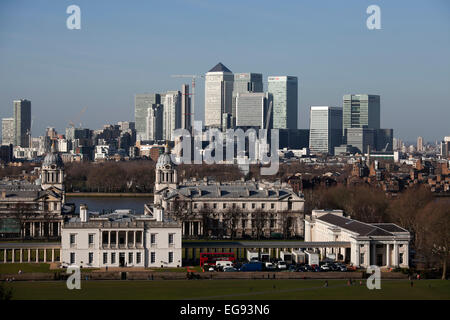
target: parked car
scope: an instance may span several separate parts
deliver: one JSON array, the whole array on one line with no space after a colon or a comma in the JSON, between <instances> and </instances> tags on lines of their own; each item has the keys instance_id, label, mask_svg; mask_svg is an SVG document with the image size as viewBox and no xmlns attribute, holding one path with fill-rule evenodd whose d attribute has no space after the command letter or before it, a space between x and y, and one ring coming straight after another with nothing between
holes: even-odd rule
<instances>
[{"instance_id":1,"label":"parked car","mask_svg":"<svg viewBox=\"0 0 450 320\"><path fill-rule=\"evenodd\" d=\"M287 269L287 265L286 262L283 261L279 261L277 264L278 269L281 270L285 270Z\"/></svg>"},{"instance_id":2,"label":"parked car","mask_svg":"<svg viewBox=\"0 0 450 320\"><path fill-rule=\"evenodd\" d=\"M229 266L227 266L223 268L223 272L237 272L238 270L236 268Z\"/></svg>"},{"instance_id":3,"label":"parked car","mask_svg":"<svg viewBox=\"0 0 450 320\"><path fill-rule=\"evenodd\" d=\"M273 263L269 262L266 262L265 265L265 269L271 271L276 270L277 268L277 266Z\"/></svg>"},{"instance_id":4,"label":"parked car","mask_svg":"<svg viewBox=\"0 0 450 320\"><path fill-rule=\"evenodd\" d=\"M320 271L330 271L331 269L329 265L327 264L323 264L325 265L320 266Z\"/></svg>"},{"instance_id":5,"label":"parked car","mask_svg":"<svg viewBox=\"0 0 450 320\"><path fill-rule=\"evenodd\" d=\"M289 265L288 270L290 272L296 272L298 268L297 267L296 265Z\"/></svg>"}]
</instances>

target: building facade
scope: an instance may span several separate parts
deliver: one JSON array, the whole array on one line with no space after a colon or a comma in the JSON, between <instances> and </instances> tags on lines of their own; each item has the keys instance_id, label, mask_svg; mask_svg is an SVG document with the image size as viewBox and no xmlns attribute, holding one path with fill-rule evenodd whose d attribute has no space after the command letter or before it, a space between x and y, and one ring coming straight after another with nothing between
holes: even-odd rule
<instances>
[{"instance_id":1,"label":"building facade","mask_svg":"<svg viewBox=\"0 0 450 320\"><path fill-rule=\"evenodd\" d=\"M268 93L237 93L235 99L236 103L235 118L235 125L238 127L255 128L261 129L266 128L266 123L269 130L271 128L271 124L272 116L269 112L269 105L272 100L272 96Z\"/></svg>"},{"instance_id":2,"label":"building facade","mask_svg":"<svg viewBox=\"0 0 450 320\"><path fill-rule=\"evenodd\" d=\"M409 268L409 244L411 237L408 231L392 223L365 223L345 217L342 210L313 210L311 216L305 218L305 242L309 241L318 242L338 242L349 243L351 246L344 248L333 248L331 252L335 254L338 259L345 261L357 267L361 267L366 268L372 265L389 268L394 267ZM325 256L327 252L320 252Z\"/></svg>"},{"instance_id":3,"label":"building facade","mask_svg":"<svg viewBox=\"0 0 450 320\"><path fill-rule=\"evenodd\" d=\"M152 214L154 207L162 207L168 216L183 223L183 236L189 238L209 237L234 238L268 238L276 236L290 238L303 236L304 198L302 194L294 192L289 185L248 181L237 181L233 183L219 183L207 181L194 181L179 183L176 168L172 161L167 147L165 153L159 157L156 167L156 175L154 203L146 205L145 209L148 214Z\"/></svg>"},{"instance_id":4,"label":"building facade","mask_svg":"<svg viewBox=\"0 0 450 320\"><path fill-rule=\"evenodd\" d=\"M239 93L263 93L263 78L262 74L258 73L235 73L234 76L233 92L232 111L232 119L236 119L236 98ZM233 125L235 125L235 120L234 121Z\"/></svg>"},{"instance_id":5,"label":"building facade","mask_svg":"<svg viewBox=\"0 0 450 320\"><path fill-rule=\"evenodd\" d=\"M298 81L297 77L289 76L268 76L268 91L273 97L273 129L298 129Z\"/></svg>"},{"instance_id":6,"label":"building facade","mask_svg":"<svg viewBox=\"0 0 450 320\"><path fill-rule=\"evenodd\" d=\"M146 140L151 140L156 141L163 140L164 134L163 135L164 112L164 106L161 104L153 104L148 110L146 129Z\"/></svg>"},{"instance_id":7,"label":"building facade","mask_svg":"<svg viewBox=\"0 0 450 320\"><path fill-rule=\"evenodd\" d=\"M30 143L31 129L31 101L24 99L19 100L13 100L14 108L14 119L15 141L15 146L28 147Z\"/></svg>"},{"instance_id":8,"label":"building facade","mask_svg":"<svg viewBox=\"0 0 450 320\"><path fill-rule=\"evenodd\" d=\"M152 107L155 104L161 104L161 95L156 93L154 94L139 94L135 95L135 117L136 139L139 140L146 140L147 129L146 124L147 126L148 109Z\"/></svg>"},{"instance_id":9,"label":"building facade","mask_svg":"<svg viewBox=\"0 0 450 320\"><path fill-rule=\"evenodd\" d=\"M219 63L205 74L205 126L208 127L222 128L222 117L224 113L232 114L232 98L234 77L232 72L221 63Z\"/></svg>"},{"instance_id":10,"label":"building facade","mask_svg":"<svg viewBox=\"0 0 450 320\"><path fill-rule=\"evenodd\" d=\"M310 125L309 146L311 153L323 153L333 155L334 153L334 148L342 143L342 109L340 108L325 106L311 106L310 111Z\"/></svg>"},{"instance_id":11,"label":"building facade","mask_svg":"<svg viewBox=\"0 0 450 320\"><path fill-rule=\"evenodd\" d=\"M164 105L164 111L163 134L163 139L173 141L173 131L181 127L181 103L182 97L180 91L169 91L165 94L163 103Z\"/></svg>"},{"instance_id":12,"label":"building facade","mask_svg":"<svg viewBox=\"0 0 450 320\"><path fill-rule=\"evenodd\" d=\"M191 110L191 99L189 91L189 86L188 84L184 84L182 85L181 96L181 128L186 130L191 131L192 126L193 110Z\"/></svg>"},{"instance_id":13,"label":"building facade","mask_svg":"<svg viewBox=\"0 0 450 320\"><path fill-rule=\"evenodd\" d=\"M70 213L64 206L65 201L64 180L64 170L63 163L59 155L53 151L45 156L40 172L40 179L33 183L26 181L2 181L0 184L0 237L5 238L38 239L52 239L59 238L61 231L61 227L65 213Z\"/></svg>"},{"instance_id":14,"label":"building facade","mask_svg":"<svg viewBox=\"0 0 450 320\"><path fill-rule=\"evenodd\" d=\"M170 267L182 267L181 241L181 226L178 222L164 221L164 216L155 217L143 215L135 215L121 210L110 214L91 217L86 206L80 205L80 218L73 218L63 225L61 239L61 261L63 265L75 265L85 267L101 268L110 267L140 267L144 268L153 267L159 268Z\"/></svg>"},{"instance_id":15,"label":"building facade","mask_svg":"<svg viewBox=\"0 0 450 320\"><path fill-rule=\"evenodd\" d=\"M2 121L2 145L14 145L15 143L15 135L14 122L14 118L3 118Z\"/></svg>"},{"instance_id":16,"label":"building facade","mask_svg":"<svg viewBox=\"0 0 450 320\"><path fill-rule=\"evenodd\" d=\"M380 129L380 95L358 94L348 94L343 96L343 134L345 137L345 130L351 128L365 128Z\"/></svg>"}]
</instances>

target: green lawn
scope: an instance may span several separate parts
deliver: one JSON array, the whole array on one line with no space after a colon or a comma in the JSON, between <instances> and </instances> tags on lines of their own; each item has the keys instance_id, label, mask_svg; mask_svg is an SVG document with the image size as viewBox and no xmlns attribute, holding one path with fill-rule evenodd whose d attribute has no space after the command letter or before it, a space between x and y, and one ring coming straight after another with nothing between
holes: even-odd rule
<instances>
[{"instance_id":1,"label":"green lawn","mask_svg":"<svg viewBox=\"0 0 450 320\"><path fill-rule=\"evenodd\" d=\"M422 280L414 282L414 287L410 287L410 281L382 281L380 290L367 290L364 281L362 287L358 284L348 287L345 280L330 280L327 288L323 288L324 280L186 280L180 281L172 280L164 281L82 281L80 290L67 290L65 282L19 282L7 283L5 286L13 289L13 299L178 299L224 299L228 300L243 299L446 299L450 299L450 281L434 280Z\"/></svg>"},{"instance_id":2,"label":"green lawn","mask_svg":"<svg viewBox=\"0 0 450 320\"><path fill-rule=\"evenodd\" d=\"M50 270L49 267L50 265L47 263L8 263L4 264L0 264L0 273L3 274L17 274L19 270L22 270L22 272L31 273L43 273L54 272L54 270Z\"/></svg>"}]
</instances>

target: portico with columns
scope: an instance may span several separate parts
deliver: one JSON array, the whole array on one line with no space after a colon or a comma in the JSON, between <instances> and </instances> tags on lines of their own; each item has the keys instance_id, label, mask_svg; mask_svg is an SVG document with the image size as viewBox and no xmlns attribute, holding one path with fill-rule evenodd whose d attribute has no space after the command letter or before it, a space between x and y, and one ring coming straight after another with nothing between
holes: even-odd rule
<instances>
[{"instance_id":1,"label":"portico with columns","mask_svg":"<svg viewBox=\"0 0 450 320\"><path fill-rule=\"evenodd\" d=\"M342 210L313 210L312 215L305 219L305 241L342 241L351 243L350 253L350 257L343 258L356 267L366 268L372 265L387 268L394 268L398 267L405 268L409 268L409 251L410 233L397 225L390 223L366 223L345 217ZM349 252L343 249L344 254Z\"/></svg>"}]
</instances>

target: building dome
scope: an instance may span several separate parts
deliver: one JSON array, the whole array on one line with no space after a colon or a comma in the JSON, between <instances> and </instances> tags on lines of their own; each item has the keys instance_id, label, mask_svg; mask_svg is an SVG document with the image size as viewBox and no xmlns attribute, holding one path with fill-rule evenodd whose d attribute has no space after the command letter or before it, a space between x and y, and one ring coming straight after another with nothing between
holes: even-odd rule
<instances>
[{"instance_id":1,"label":"building dome","mask_svg":"<svg viewBox=\"0 0 450 320\"><path fill-rule=\"evenodd\" d=\"M58 153L50 152L45 157L43 163L43 165L48 166L56 165L57 167L61 167L63 166L63 162L62 159Z\"/></svg>"},{"instance_id":2,"label":"building dome","mask_svg":"<svg viewBox=\"0 0 450 320\"><path fill-rule=\"evenodd\" d=\"M173 167L173 163L172 163L170 155L167 150L166 150L164 154L161 154L158 158L156 166L156 168L158 168L162 169L167 168L167 166Z\"/></svg>"},{"instance_id":3,"label":"building dome","mask_svg":"<svg viewBox=\"0 0 450 320\"><path fill-rule=\"evenodd\" d=\"M51 149L51 150L45 157L43 163L44 166L46 166L50 167L55 166L59 168L64 166L62 159L59 154L60 153L57 153L53 142Z\"/></svg>"}]
</instances>

